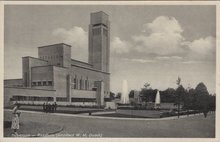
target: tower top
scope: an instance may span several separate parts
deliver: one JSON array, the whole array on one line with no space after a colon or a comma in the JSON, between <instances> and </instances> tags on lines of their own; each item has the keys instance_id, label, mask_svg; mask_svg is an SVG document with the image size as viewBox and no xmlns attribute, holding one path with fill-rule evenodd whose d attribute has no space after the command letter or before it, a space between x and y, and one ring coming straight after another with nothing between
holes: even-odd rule
<instances>
[{"instance_id":1,"label":"tower top","mask_svg":"<svg viewBox=\"0 0 220 142\"><path fill-rule=\"evenodd\" d=\"M108 17L109 17L105 12L101 11L97 12L91 13L90 17L91 15L90 20L90 24L94 25L97 24L103 24L107 26L109 22Z\"/></svg>"}]
</instances>

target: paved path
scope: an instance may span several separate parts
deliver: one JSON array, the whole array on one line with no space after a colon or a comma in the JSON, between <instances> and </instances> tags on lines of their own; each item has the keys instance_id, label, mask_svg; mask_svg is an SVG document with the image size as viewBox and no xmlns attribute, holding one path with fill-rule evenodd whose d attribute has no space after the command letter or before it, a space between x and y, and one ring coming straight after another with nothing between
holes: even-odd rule
<instances>
[{"instance_id":1,"label":"paved path","mask_svg":"<svg viewBox=\"0 0 220 142\"><path fill-rule=\"evenodd\" d=\"M198 115L189 117L183 117L179 119L140 119L134 118L130 119L126 118L111 118L92 116L85 116L66 114L53 114L38 112L22 111L21 117L21 121L24 125L28 123L33 122L50 125L58 125L64 128L61 132L56 135L60 137L64 136L75 137L127 137L155 137L159 138L163 137L180 138L210 138L215 136L215 114L208 115L205 119L202 115ZM5 116L11 114L10 110L5 110ZM31 129L28 131L32 131Z\"/></svg>"},{"instance_id":2,"label":"paved path","mask_svg":"<svg viewBox=\"0 0 220 142\"><path fill-rule=\"evenodd\" d=\"M188 117L192 117L200 115L204 116L203 115L202 113L198 114L185 115L181 115L178 119L178 116L167 117L161 118L129 118L113 117L106 117L89 115L89 113L74 114L58 113L48 113L46 114L50 115L64 116L71 117L84 118L99 119L103 119L120 120L132 120L136 121L143 120L141 121L157 120L157 121L160 120L168 120L179 119ZM21 112L32 113L41 114L45 114L44 112L33 111L21 110L20 110ZM110 114L115 112L113 111L111 112L96 112L91 114ZM13 110L8 109L5 109L5 111L11 111Z\"/></svg>"}]
</instances>

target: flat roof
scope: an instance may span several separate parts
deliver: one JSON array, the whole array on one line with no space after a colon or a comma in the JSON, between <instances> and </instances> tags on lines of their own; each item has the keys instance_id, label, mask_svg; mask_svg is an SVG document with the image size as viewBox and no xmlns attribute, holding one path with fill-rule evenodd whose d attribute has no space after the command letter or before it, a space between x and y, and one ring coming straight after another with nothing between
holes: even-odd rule
<instances>
[{"instance_id":1,"label":"flat roof","mask_svg":"<svg viewBox=\"0 0 220 142\"><path fill-rule=\"evenodd\" d=\"M72 46L65 43L58 43L56 44L47 45L43 46L39 46L38 48L48 47L56 45L65 45L70 47Z\"/></svg>"},{"instance_id":2,"label":"flat roof","mask_svg":"<svg viewBox=\"0 0 220 142\"><path fill-rule=\"evenodd\" d=\"M103 73L107 74L111 74L109 72L105 72L91 68L86 67L72 64L70 65L73 66L85 69L94 71Z\"/></svg>"},{"instance_id":3,"label":"flat roof","mask_svg":"<svg viewBox=\"0 0 220 142\"><path fill-rule=\"evenodd\" d=\"M44 67L52 67L50 66L55 67L63 68L67 69L68 68L60 66L54 65L44 65L40 66L34 66L31 68Z\"/></svg>"},{"instance_id":4,"label":"flat roof","mask_svg":"<svg viewBox=\"0 0 220 142\"><path fill-rule=\"evenodd\" d=\"M41 60L47 62L49 61L47 61L39 58L28 56L23 57L21 58L31 58Z\"/></svg>"},{"instance_id":5,"label":"flat roof","mask_svg":"<svg viewBox=\"0 0 220 142\"><path fill-rule=\"evenodd\" d=\"M103 11L96 11L98 12L93 12L90 14L102 13L103 13L109 16L108 14Z\"/></svg>"},{"instance_id":6,"label":"flat roof","mask_svg":"<svg viewBox=\"0 0 220 142\"><path fill-rule=\"evenodd\" d=\"M4 81L13 80L23 80L23 78L17 78L13 79L4 79Z\"/></svg>"},{"instance_id":7,"label":"flat roof","mask_svg":"<svg viewBox=\"0 0 220 142\"><path fill-rule=\"evenodd\" d=\"M93 65L86 62L81 61L73 59L70 60L74 61L85 64L89 65Z\"/></svg>"},{"instance_id":8,"label":"flat roof","mask_svg":"<svg viewBox=\"0 0 220 142\"><path fill-rule=\"evenodd\" d=\"M51 91L55 91L57 90L51 89L44 89L38 88L34 88L20 87L12 87L6 86L3 88L10 88L23 89L34 90L38 90ZM12 95L15 96L17 95ZM28 93L28 95L29 95L29 94ZM19 94L19 96L20 96L20 95Z\"/></svg>"}]
</instances>

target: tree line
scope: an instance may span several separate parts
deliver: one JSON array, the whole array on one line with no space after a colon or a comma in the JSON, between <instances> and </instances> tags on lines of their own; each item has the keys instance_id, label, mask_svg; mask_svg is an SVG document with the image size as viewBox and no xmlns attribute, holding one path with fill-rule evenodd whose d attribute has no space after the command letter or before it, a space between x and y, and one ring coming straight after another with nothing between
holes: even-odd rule
<instances>
[{"instance_id":1,"label":"tree line","mask_svg":"<svg viewBox=\"0 0 220 142\"><path fill-rule=\"evenodd\" d=\"M202 112L215 111L216 107L216 94L209 94L207 88L203 82L202 82L198 84L195 89L193 88L189 88L185 89L180 83L177 83L178 87L176 89L172 88L167 88L166 90L160 91L160 98L162 103L173 103L179 107L182 106L182 110L197 110ZM154 102L156 97L157 89L153 89L148 85L144 85L145 87L141 89L140 94L140 95L142 102ZM133 98L134 96L134 90L131 90L129 94L129 98Z\"/></svg>"}]
</instances>

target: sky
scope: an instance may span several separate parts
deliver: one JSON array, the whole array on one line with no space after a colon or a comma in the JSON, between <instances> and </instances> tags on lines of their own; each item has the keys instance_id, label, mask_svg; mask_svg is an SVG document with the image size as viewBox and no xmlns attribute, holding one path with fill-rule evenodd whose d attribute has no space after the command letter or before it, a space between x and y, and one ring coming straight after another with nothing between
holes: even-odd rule
<instances>
[{"instance_id":1,"label":"sky","mask_svg":"<svg viewBox=\"0 0 220 142\"><path fill-rule=\"evenodd\" d=\"M215 93L216 59L216 7L211 5L207 6L173 5L156 5L119 5L51 5L9 5L5 6L4 33L4 79L22 78L22 56L29 56L38 57L37 47L52 44L63 42L72 45L71 58L83 61L88 62L88 27L90 20L90 12L103 11L108 14L111 25L110 38L110 55L111 91L115 93L121 92L123 80L127 80L129 90L140 90L145 83L149 83L153 89L164 90L168 88L177 88L176 81L179 75L181 79L182 85L186 88L190 87L195 88L198 83L202 82L207 86L209 93Z\"/></svg>"}]
</instances>

